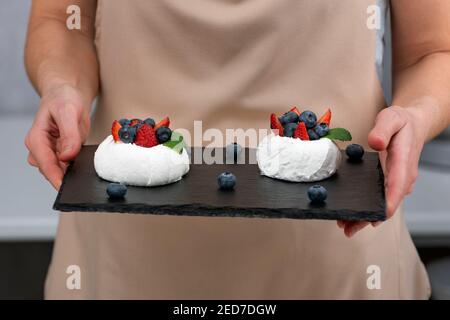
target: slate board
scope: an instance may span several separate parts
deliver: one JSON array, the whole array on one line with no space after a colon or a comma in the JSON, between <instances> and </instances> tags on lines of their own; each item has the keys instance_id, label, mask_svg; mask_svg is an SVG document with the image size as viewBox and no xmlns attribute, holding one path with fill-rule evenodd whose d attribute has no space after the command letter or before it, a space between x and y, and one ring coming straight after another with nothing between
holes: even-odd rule
<instances>
[{"instance_id":1,"label":"slate board","mask_svg":"<svg viewBox=\"0 0 450 320\"><path fill-rule=\"evenodd\" d=\"M93 167L93 157L97 146L84 146L75 161L69 166L54 205L54 209L65 212L105 212L202 216L229 216L273 218L346 220L359 221L377 221L385 219L384 179L377 153L367 151L362 162L351 163L344 154L341 166L335 175L323 181L314 183L293 183L269 178L261 175L257 164L191 164L190 171L181 181L169 185L151 188L137 187L128 187L126 198L122 200L110 200L105 193L108 182L98 177ZM326 203L322 205L312 205L307 196L307 188L314 184L320 184L327 188L329 194ZM217 176L226 171L234 173L237 178L237 183L234 191L222 191L218 189ZM248 157L254 150L245 149L241 155ZM196 152L203 152L198 148Z\"/></svg>"}]
</instances>

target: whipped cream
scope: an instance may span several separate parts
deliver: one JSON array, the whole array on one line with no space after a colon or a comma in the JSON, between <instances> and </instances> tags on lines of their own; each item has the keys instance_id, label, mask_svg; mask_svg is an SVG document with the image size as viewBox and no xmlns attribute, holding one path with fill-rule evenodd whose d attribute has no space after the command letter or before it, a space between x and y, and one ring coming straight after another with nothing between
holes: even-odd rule
<instances>
[{"instance_id":1,"label":"whipped cream","mask_svg":"<svg viewBox=\"0 0 450 320\"><path fill-rule=\"evenodd\" d=\"M262 174L270 177L295 182L309 182L322 180L327 178L334 174L338 168L341 161L341 152L335 143L329 139L325 138L319 140L307 141L271 134L265 137L258 146L257 151L257 161Z\"/></svg>"},{"instance_id":2,"label":"whipped cream","mask_svg":"<svg viewBox=\"0 0 450 320\"><path fill-rule=\"evenodd\" d=\"M111 134L99 145L94 157L94 166L97 173L100 177L106 180L136 186L155 186L164 185L178 181L189 171L189 157L185 148L181 154L163 145L159 145L149 148L140 147L134 144L116 143Z\"/></svg>"}]
</instances>

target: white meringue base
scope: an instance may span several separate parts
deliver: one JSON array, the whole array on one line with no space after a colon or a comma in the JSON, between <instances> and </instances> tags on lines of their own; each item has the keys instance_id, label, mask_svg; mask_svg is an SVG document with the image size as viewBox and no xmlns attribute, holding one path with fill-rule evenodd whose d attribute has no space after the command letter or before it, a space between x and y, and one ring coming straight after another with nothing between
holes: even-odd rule
<instances>
[{"instance_id":1,"label":"white meringue base","mask_svg":"<svg viewBox=\"0 0 450 320\"><path fill-rule=\"evenodd\" d=\"M101 178L110 181L129 185L150 187L169 184L180 180L189 170L189 157L185 148L180 154L162 144L151 148L146 148L138 146L134 144L116 143L111 134L101 143L95 153L94 160L94 166L97 173Z\"/></svg>"},{"instance_id":2,"label":"white meringue base","mask_svg":"<svg viewBox=\"0 0 450 320\"><path fill-rule=\"evenodd\" d=\"M267 176L273 178L295 182L310 182L323 180L333 175L337 170L341 161L341 152L337 146L332 140L325 138L313 141L304 141L297 139L286 137L282 137L272 134L265 137L258 146L257 151L257 161L262 174Z\"/></svg>"}]
</instances>

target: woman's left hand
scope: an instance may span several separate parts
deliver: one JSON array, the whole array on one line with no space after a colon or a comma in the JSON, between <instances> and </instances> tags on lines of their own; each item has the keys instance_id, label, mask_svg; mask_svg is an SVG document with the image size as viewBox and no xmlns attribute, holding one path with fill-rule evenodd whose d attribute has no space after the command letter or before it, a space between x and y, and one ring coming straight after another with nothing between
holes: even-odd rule
<instances>
[{"instance_id":1,"label":"woman's left hand","mask_svg":"<svg viewBox=\"0 0 450 320\"><path fill-rule=\"evenodd\" d=\"M395 106L391 106L381 111L377 116L375 125L369 134L368 141L370 147L379 152L381 163L385 177L386 213L388 219L392 217L405 196L412 192L418 173L418 165L421 152L427 136L426 117L421 116L424 112L421 107L412 107L406 108ZM338 226L343 229L346 236L351 237L356 233L368 225L378 226L382 222L367 222L337 221Z\"/></svg>"}]
</instances>

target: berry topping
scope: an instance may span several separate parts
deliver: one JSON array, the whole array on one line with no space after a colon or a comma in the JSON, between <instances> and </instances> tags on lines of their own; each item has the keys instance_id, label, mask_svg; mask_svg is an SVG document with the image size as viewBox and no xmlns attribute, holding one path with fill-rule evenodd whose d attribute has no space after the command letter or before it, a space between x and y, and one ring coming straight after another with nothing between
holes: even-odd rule
<instances>
[{"instance_id":1,"label":"berry topping","mask_svg":"<svg viewBox=\"0 0 450 320\"><path fill-rule=\"evenodd\" d=\"M112 125L111 131L114 141L117 142L120 140L119 134L119 130L120 130L122 126L119 121L114 121Z\"/></svg>"},{"instance_id":2,"label":"berry topping","mask_svg":"<svg viewBox=\"0 0 450 320\"><path fill-rule=\"evenodd\" d=\"M295 106L289 111L294 112L299 116L300 116L301 112L300 113L299 109Z\"/></svg>"},{"instance_id":3,"label":"berry topping","mask_svg":"<svg viewBox=\"0 0 450 320\"><path fill-rule=\"evenodd\" d=\"M283 136L284 132L283 127L280 122L276 114L272 113L271 116L271 129L274 130L275 134L279 134L277 135Z\"/></svg>"},{"instance_id":4,"label":"berry topping","mask_svg":"<svg viewBox=\"0 0 450 320\"><path fill-rule=\"evenodd\" d=\"M143 124L137 131L136 136L134 143L139 146L149 148L158 145L158 142L154 128L147 124Z\"/></svg>"},{"instance_id":5,"label":"berry topping","mask_svg":"<svg viewBox=\"0 0 450 320\"><path fill-rule=\"evenodd\" d=\"M331 110L329 109L327 109L325 113L317 122L319 124L325 124L329 127L330 126L331 118Z\"/></svg>"},{"instance_id":6,"label":"berry topping","mask_svg":"<svg viewBox=\"0 0 450 320\"><path fill-rule=\"evenodd\" d=\"M361 145L357 144L351 144L347 146L346 151L347 156L352 160L361 160L364 154L364 149Z\"/></svg>"},{"instance_id":7,"label":"berry topping","mask_svg":"<svg viewBox=\"0 0 450 320\"><path fill-rule=\"evenodd\" d=\"M289 111L281 116L279 119L281 124L284 126L289 123L296 123L299 121L299 117L298 114L293 111Z\"/></svg>"},{"instance_id":8,"label":"berry topping","mask_svg":"<svg viewBox=\"0 0 450 320\"><path fill-rule=\"evenodd\" d=\"M166 117L157 124L154 126L155 130L156 130L161 127L163 126L168 127L170 126L170 121L169 117Z\"/></svg>"},{"instance_id":9,"label":"berry topping","mask_svg":"<svg viewBox=\"0 0 450 320\"><path fill-rule=\"evenodd\" d=\"M327 124L323 123L319 123L314 129L315 133L320 137L323 137L329 133L329 128Z\"/></svg>"},{"instance_id":10,"label":"berry topping","mask_svg":"<svg viewBox=\"0 0 450 320\"><path fill-rule=\"evenodd\" d=\"M234 174L228 172L224 172L218 176L218 180L219 188L222 190L229 190L233 189L236 183L236 178Z\"/></svg>"},{"instance_id":11,"label":"berry topping","mask_svg":"<svg viewBox=\"0 0 450 320\"><path fill-rule=\"evenodd\" d=\"M302 112L299 118L301 122L304 122L307 128L310 129L315 127L317 120L317 118L315 114L311 111L306 111Z\"/></svg>"},{"instance_id":12,"label":"berry topping","mask_svg":"<svg viewBox=\"0 0 450 320\"><path fill-rule=\"evenodd\" d=\"M109 197L113 199L117 199L124 198L127 192L127 186L119 183L109 183L106 191Z\"/></svg>"},{"instance_id":13,"label":"berry topping","mask_svg":"<svg viewBox=\"0 0 450 320\"><path fill-rule=\"evenodd\" d=\"M318 134L316 133L314 129L308 129L307 132L310 140L318 140L320 138Z\"/></svg>"},{"instance_id":14,"label":"berry topping","mask_svg":"<svg viewBox=\"0 0 450 320\"><path fill-rule=\"evenodd\" d=\"M119 122L121 126L130 125L130 120L129 120L125 118L121 119L117 122Z\"/></svg>"},{"instance_id":15,"label":"berry topping","mask_svg":"<svg viewBox=\"0 0 450 320\"><path fill-rule=\"evenodd\" d=\"M310 187L307 192L309 198L312 203L323 203L326 199L328 195L328 193L326 189L323 186L319 185L315 185L311 187Z\"/></svg>"},{"instance_id":16,"label":"berry topping","mask_svg":"<svg viewBox=\"0 0 450 320\"><path fill-rule=\"evenodd\" d=\"M297 128L298 124L296 123L287 123L284 127L284 136L287 137L294 137L294 134Z\"/></svg>"},{"instance_id":17,"label":"berry topping","mask_svg":"<svg viewBox=\"0 0 450 320\"><path fill-rule=\"evenodd\" d=\"M304 122L300 122L297 127L294 133L294 138L298 138L302 140L310 140L309 137L306 126Z\"/></svg>"},{"instance_id":18,"label":"berry topping","mask_svg":"<svg viewBox=\"0 0 450 320\"><path fill-rule=\"evenodd\" d=\"M131 143L133 142L136 135L136 128L129 126L125 126L121 127L118 133L120 140L125 143Z\"/></svg>"},{"instance_id":19,"label":"berry topping","mask_svg":"<svg viewBox=\"0 0 450 320\"><path fill-rule=\"evenodd\" d=\"M155 127L155 123L154 119L150 118L148 118L144 120L144 123L150 125L151 127Z\"/></svg>"},{"instance_id":20,"label":"berry topping","mask_svg":"<svg viewBox=\"0 0 450 320\"><path fill-rule=\"evenodd\" d=\"M130 124L128 125L132 126L139 125L139 124L143 124L143 121L139 119L132 119L131 121L130 119Z\"/></svg>"},{"instance_id":21,"label":"berry topping","mask_svg":"<svg viewBox=\"0 0 450 320\"><path fill-rule=\"evenodd\" d=\"M164 143L170 140L171 138L172 133L171 129L165 126L160 126L156 131L156 136L159 143Z\"/></svg>"}]
</instances>

